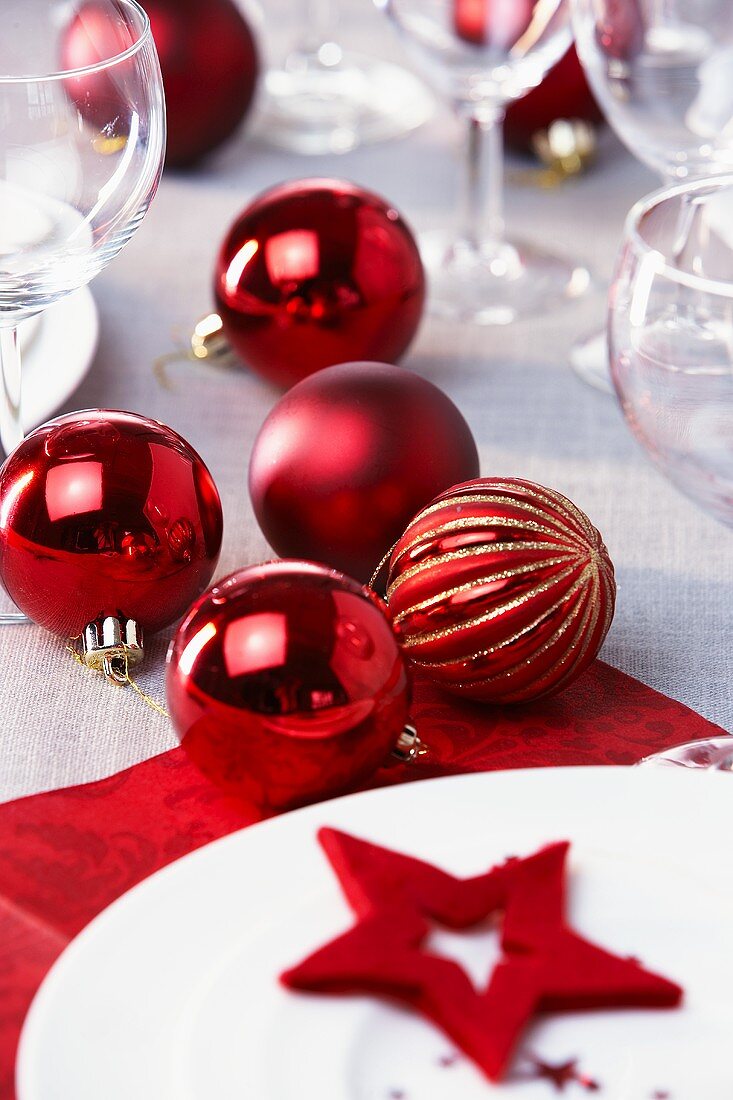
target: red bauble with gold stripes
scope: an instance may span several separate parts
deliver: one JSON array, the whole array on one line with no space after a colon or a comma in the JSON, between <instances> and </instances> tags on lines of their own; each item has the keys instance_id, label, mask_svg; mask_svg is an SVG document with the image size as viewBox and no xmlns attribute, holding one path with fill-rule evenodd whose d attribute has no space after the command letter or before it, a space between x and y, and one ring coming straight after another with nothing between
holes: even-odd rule
<instances>
[{"instance_id":1,"label":"red bauble with gold stripes","mask_svg":"<svg viewBox=\"0 0 733 1100\"><path fill-rule=\"evenodd\" d=\"M585 514L560 493L530 482L511 478L485 478L457 485L434 500L413 519L390 557L387 597L399 639L406 655L435 682L459 696L500 704L526 702L558 692L569 685L596 656L612 621L616 592L613 566L601 536Z\"/></svg>"}]
</instances>

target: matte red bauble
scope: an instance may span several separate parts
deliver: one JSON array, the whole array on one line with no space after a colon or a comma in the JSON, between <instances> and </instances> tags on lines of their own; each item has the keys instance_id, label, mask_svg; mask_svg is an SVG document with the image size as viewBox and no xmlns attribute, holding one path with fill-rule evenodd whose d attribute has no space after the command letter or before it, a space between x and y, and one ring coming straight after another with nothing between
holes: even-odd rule
<instances>
[{"instance_id":1,"label":"matte red bauble","mask_svg":"<svg viewBox=\"0 0 733 1100\"><path fill-rule=\"evenodd\" d=\"M312 563L287 561L266 563L243 570L218 583L195 604L179 628L169 652L166 684L168 707L183 748L199 769L226 791L271 808L283 808L332 795L353 786L372 773L398 744L408 716L408 689L405 662L394 638L385 605L372 592L343 575Z\"/></svg>"},{"instance_id":2,"label":"matte red bauble","mask_svg":"<svg viewBox=\"0 0 733 1100\"><path fill-rule=\"evenodd\" d=\"M324 561L366 582L417 510L450 485L478 474L478 452L468 425L452 401L432 383L403 368L373 363L350 363L331 367L298 384L272 409L255 442L249 467L249 485L254 511L267 540L279 555Z\"/></svg>"},{"instance_id":3,"label":"matte red bauble","mask_svg":"<svg viewBox=\"0 0 733 1100\"><path fill-rule=\"evenodd\" d=\"M456 486L419 513L405 531L391 557L387 595L396 630L406 655L437 683L459 696L495 703L519 703L541 698L566 688L596 656L612 621L615 599L614 570L600 534L581 511L561 494L530 482L509 478L487 478Z\"/></svg>"},{"instance_id":4,"label":"matte red bauble","mask_svg":"<svg viewBox=\"0 0 733 1100\"><path fill-rule=\"evenodd\" d=\"M259 67L255 42L245 18L233 0L140 0L149 17L160 61L166 96L168 128L167 164L175 167L191 164L219 146L233 134L248 112L253 99ZM88 66L115 55L132 44L123 25L111 29L106 10L103 15L96 0L88 0L75 14L65 38L61 64L68 69ZM108 74L90 73L66 82L69 90L85 119L105 130L113 117L107 105L115 101L115 84Z\"/></svg>"},{"instance_id":5,"label":"matte red bauble","mask_svg":"<svg viewBox=\"0 0 733 1100\"><path fill-rule=\"evenodd\" d=\"M62 416L33 431L8 458L0 471L0 580L17 606L32 620L62 637L80 637L88 625L112 616L123 624L123 640L128 619L152 633L174 622L209 583L219 555L222 536L222 515L219 495L210 474L200 457L176 432L161 424L131 413L97 410Z\"/></svg>"},{"instance_id":6,"label":"matte red bauble","mask_svg":"<svg viewBox=\"0 0 733 1100\"><path fill-rule=\"evenodd\" d=\"M226 337L246 365L279 386L288 387L326 366L353 360L398 360L416 334L423 310L425 281L419 253L411 232L394 208L382 199L350 183L330 180L305 180L278 186L256 199L232 226L221 248L215 275L215 297Z\"/></svg>"},{"instance_id":7,"label":"matte red bauble","mask_svg":"<svg viewBox=\"0 0 733 1100\"><path fill-rule=\"evenodd\" d=\"M555 122L562 119L584 121L599 125L604 119L592 93L573 45L564 56L547 74L537 88L510 104L507 110L504 131L508 144L521 151L533 151L532 139L535 135L548 129Z\"/></svg>"}]
</instances>

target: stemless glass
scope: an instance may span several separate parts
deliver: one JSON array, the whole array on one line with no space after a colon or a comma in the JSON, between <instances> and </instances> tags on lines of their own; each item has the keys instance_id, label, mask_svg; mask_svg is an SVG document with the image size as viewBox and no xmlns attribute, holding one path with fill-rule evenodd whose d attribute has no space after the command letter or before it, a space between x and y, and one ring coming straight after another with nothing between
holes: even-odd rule
<instances>
[{"instance_id":1,"label":"stemless glass","mask_svg":"<svg viewBox=\"0 0 733 1100\"><path fill-rule=\"evenodd\" d=\"M147 15L134 0L3 0L0 45L0 441L7 455L23 438L23 426L18 325L91 281L124 246L140 224L155 193L162 172L165 144L165 105L159 65ZM0 622L24 621L21 615L0 615Z\"/></svg>"},{"instance_id":2,"label":"stemless glass","mask_svg":"<svg viewBox=\"0 0 733 1100\"><path fill-rule=\"evenodd\" d=\"M265 77L267 97L263 113L263 134L271 144L303 154L346 153L360 145L393 138L418 127L433 114L434 103L426 88L413 74L399 66L377 58L343 49L336 36L337 10L336 0L299 0L304 22L298 40L281 64L269 69Z\"/></svg>"},{"instance_id":3,"label":"stemless glass","mask_svg":"<svg viewBox=\"0 0 733 1100\"><path fill-rule=\"evenodd\" d=\"M664 183L702 178L733 169L733 3L729 0L571 0L575 35L579 55L595 95L610 124L634 155L658 174ZM572 366L585 381L609 393L612 389L608 369L608 349L605 333L598 332L576 345L571 356Z\"/></svg>"},{"instance_id":4,"label":"stemless glass","mask_svg":"<svg viewBox=\"0 0 733 1100\"><path fill-rule=\"evenodd\" d=\"M684 493L716 517L733 527L733 175L673 186L639 202L629 214L611 297L609 332L612 377L629 426L660 470ZM648 759L646 763L733 770L733 740L730 736L675 747Z\"/></svg>"},{"instance_id":5,"label":"stemless glass","mask_svg":"<svg viewBox=\"0 0 733 1100\"><path fill-rule=\"evenodd\" d=\"M523 316L543 312L564 297L574 297L586 291L590 279L584 268L529 246L512 243L505 238L502 205L502 126L506 105L536 86L570 46L571 32L565 0L375 0L396 25L408 49L432 83L452 103L465 124L467 136L466 173L459 225L453 234L434 233L423 236L422 247L431 282L431 306L437 314L482 324L508 324Z\"/></svg>"},{"instance_id":6,"label":"stemless glass","mask_svg":"<svg viewBox=\"0 0 733 1100\"><path fill-rule=\"evenodd\" d=\"M675 486L722 522L733 526L733 175L673 186L637 203L629 215L610 299L609 338L612 377L628 424L653 461Z\"/></svg>"},{"instance_id":7,"label":"stemless glass","mask_svg":"<svg viewBox=\"0 0 733 1100\"><path fill-rule=\"evenodd\" d=\"M162 169L165 141L165 109L161 75L148 19L135 0L3 0L3 32L0 38L0 371L2 378L0 409L0 439L7 454L22 440L21 377L17 333L19 323L91 281L133 236L154 196ZM94 65L76 66L76 57L94 58Z\"/></svg>"}]
</instances>

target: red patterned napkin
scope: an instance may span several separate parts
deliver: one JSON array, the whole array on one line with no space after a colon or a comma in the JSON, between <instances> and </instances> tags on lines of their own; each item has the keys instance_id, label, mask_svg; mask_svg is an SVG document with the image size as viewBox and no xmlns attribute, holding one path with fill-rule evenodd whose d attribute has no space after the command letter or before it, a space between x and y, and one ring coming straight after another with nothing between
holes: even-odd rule
<instances>
[{"instance_id":1,"label":"red patterned napkin","mask_svg":"<svg viewBox=\"0 0 733 1100\"><path fill-rule=\"evenodd\" d=\"M188 763L180 748L137 765L106 780L26 798L0 806L0 1098L12 1100L15 1050L23 1019L41 979L66 945L91 919L125 891L175 859L212 840L259 820L262 815L253 807L225 798ZM519 767L634 763L650 752L694 739L720 735L725 732L692 711L598 661L572 687L558 698L519 708L488 708L447 697L425 682L416 684L413 718L431 753L414 765L385 767L372 785L384 785L430 776Z\"/></svg>"}]
</instances>

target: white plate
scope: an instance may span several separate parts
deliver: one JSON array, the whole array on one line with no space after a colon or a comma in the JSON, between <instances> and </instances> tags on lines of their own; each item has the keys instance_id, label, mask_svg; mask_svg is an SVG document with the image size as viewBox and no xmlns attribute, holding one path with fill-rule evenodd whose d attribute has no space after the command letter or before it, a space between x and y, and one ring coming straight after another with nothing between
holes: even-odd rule
<instances>
[{"instance_id":1,"label":"white plate","mask_svg":"<svg viewBox=\"0 0 733 1100\"><path fill-rule=\"evenodd\" d=\"M436 1029L409 1013L366 997L336 998L290 994L278 986L277 974L350 925L353 919L314 836L319 825L328 824L441 864L458 875L474 874L510 854L528 854L546 841L573 840L571 918L578 930L619 954L632 955L686 987L685 1006L681 1010L577 1013L552 1016L533 1026L523 1046L552 1063L579 1056L582 1068L601 1084L603 1100L649 1100L658 1091L674 1100L719 1100L733 1095L733 953L730 933L733 926L733 782L727 775L647 769L577 768L502 773L442 779L352 796L291 814L227 837L171 865L130 892L94 921L65 952L42 985L25 1024L18 1064L18 1100L344 1100L478 1100L492 1093L539 1100L556 1094L547 1080L490 1086L463 1058L448 1067L439 1064L452 1046ZM443 933L437 946L446 954L462 951L466 966L486 968L486 937ZM568 1088L578 1099L584 1090L576 1083Z\"/></svg>"},{"instance_id":2,"label":"white plate","mask_svg":"<svg viewBox=\"0 0 733 1100\"><path fill-rule=\"evenodd\" d=\"M99 323L96 305L88 287L84 287L56 303L40 316L24 323L21 327L21 343L23 378L23 419L26 432L51 418L61 405L65 403L89 371L97 348L99 332Z\"/></svg>"}]
</instances>

